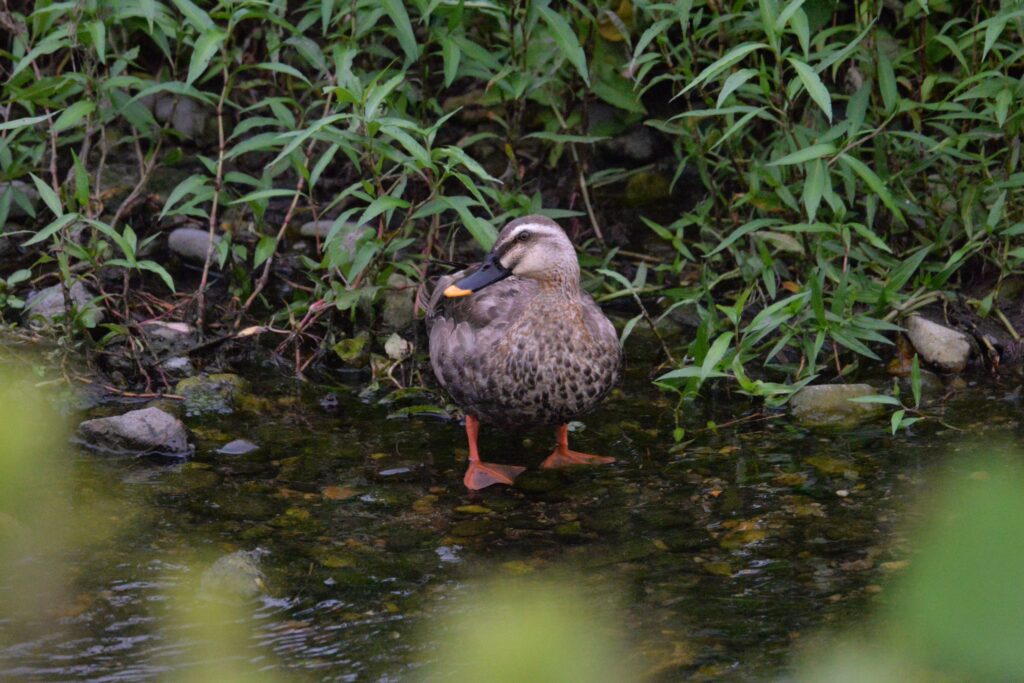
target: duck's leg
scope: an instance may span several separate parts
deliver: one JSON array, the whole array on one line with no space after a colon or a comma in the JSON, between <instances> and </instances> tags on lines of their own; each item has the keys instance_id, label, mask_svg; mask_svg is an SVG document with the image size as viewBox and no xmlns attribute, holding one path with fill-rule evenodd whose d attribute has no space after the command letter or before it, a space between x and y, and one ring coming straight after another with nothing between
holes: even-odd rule
<instances>
[{"instance_id":1,"label":"duck's leg","mask_svg":"<svg viewBox=\"0 0 1024 683\"><path fill-rule=\"evenodd\" d=\"M577 452L569 449L568 442L568 424L562 424L556 428L556 440L557 444L554 450L541 465L542 468L560 468L581 465L591 465L606 464L614 462L615 458Z\"/></svg>"},{"instance_id":2,"label":"duck's leg","mask_svg":"<svg viewBox=\"0 0 1024 683\"><path fill-rule=\"evenodd\" d=\"M464 477L464 485L471 490L479 490L495 484L512 484L514 480L526 467L505 465L482 462L479 457L477 441L479 432L479 420L473 416L466 415L466 430L469 447L469 465Z\"/></svg>"}]
</instances>

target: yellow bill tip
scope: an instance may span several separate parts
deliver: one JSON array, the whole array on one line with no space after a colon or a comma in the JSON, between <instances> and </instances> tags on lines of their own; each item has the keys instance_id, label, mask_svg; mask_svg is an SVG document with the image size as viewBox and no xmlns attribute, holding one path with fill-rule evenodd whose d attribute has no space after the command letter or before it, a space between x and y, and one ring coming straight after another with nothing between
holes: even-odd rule
<instances>
[{"instance_id":1,"label":"yellow bill tip","mask_svg":"<svg viewBox=\"0 0 1024 683\"><path fill-rule=\"evenodd\" d=\"M452 284L445 289L443 293L445 297L459 297L466 296L472 294L472 290L464 289Z\"/></svg>"}]
</instances>

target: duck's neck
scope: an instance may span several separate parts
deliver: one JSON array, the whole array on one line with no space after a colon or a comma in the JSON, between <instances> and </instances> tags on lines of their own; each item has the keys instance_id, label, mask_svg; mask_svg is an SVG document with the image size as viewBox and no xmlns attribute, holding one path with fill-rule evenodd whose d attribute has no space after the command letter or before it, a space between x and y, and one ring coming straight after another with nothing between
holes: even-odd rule
<instances>
[{"instance_id":1,"label":"duck's neck","mask_svg":"<svg viewBox=\"0 0 1024 683\"><path fill-rule=\"evenodd\" d=\"M572 268L566 268L560 269L549 277L539 281L542 290L545 294L572 299L577 298L580 293L580 275L578 267Z\"/></svg>"}]
</instances>

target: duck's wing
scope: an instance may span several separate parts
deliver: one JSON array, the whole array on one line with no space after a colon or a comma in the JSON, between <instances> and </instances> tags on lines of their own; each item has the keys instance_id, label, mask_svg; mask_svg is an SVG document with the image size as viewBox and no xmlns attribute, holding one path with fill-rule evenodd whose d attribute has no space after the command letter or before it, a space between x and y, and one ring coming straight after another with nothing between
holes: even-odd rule
<instances>
[{"instance_id":1,"label":"duck's wing","mask_svg":"<svg viewBox=\"0 0 1024 683\"><path fill-rule=\"evenodd\" d=\"M487 361L495 359L502 341L511 325L515 323L538 290L536 281L512 276L467 296L454 298L444 297L443 292L448 286L472 273L472 268L439 279L429 301L426 320L429 333L429 347L432 366L439 381L459 403L473 400L475 395L486 386L488 379Z\"/></svg>"},{"instance_id":2,"label":"duck's wing","mask_svg":"<svg viewBox=\"0 0 1024 683\"><path fill-rule=\"evenodd\" d=\"M583 318L588 330L597 343L598 347L608 350L606 355L603 355L603 362L608 364L608 369L617 377L622 364L623 355L617 332L611 322L590 295L584 292L581 296L583 304Z\"/></svg>"}]
</instances>

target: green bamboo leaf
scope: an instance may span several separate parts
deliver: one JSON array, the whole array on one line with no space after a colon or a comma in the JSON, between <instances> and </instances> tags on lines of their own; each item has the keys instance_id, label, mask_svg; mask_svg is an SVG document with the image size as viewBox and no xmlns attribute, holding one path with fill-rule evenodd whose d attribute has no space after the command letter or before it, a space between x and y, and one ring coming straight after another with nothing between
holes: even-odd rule
<instances>
[{"instance_id":1,"label":"green bamboo leaf","mask_svg":"<svg viewBox=\"0 0 1024 683\"><path fill-rule=\"evenodd\" d=\"M1013 98L1013 94L1009 88L1004 88L996 95L995 102L995 106L994 111L997 123L1001 127L1005 124Z\"/></svg>"},{"instance_id":2,"label":"green bamboo leaf","mask_svg":"<svg viewBox=\"0 0 1024 683\"><path fill-rule=\"evenodd\" d=\"M74 103L62 112L53 125L54 132L59 133L74 126L90 114L95 110L95 105L92 101L86 100L81 100Z\"/></svg>"},{"instance_id":3,"label":"green bamboo leaf","mask_svg":"<svg viewBox=\"0 0 1024 683\"><path fill-rule=\"evenodd\" d=\"M700 370L699 378L702 382L709 377L716 370L719 363L723 358L727 352L733 337L733 332L725 332L717 338L708 350L702 363Z\"/></svg>"},{"instance_id":4,"label":"green bamboo leaf","mask_svg":"<svg viewBox=\"0 0 1024 683\"><path fill-rule=\"evenodd\" d=\"M546 6L541 6L540 14L549 29L561 53L577 70L588 87L590 83L585 54L574 31L568 22L557 12Z\"/></svg>"},{"instance_id":5,"label":"green bamboo leaf","mask_svg":"<svg viewBox=\"0 0 1024 683\"><path fill-rule=\"evenodd\" d=\"M300 79L308 85L310 83L306 76L296 68L286 64L275 62L265 62L257 65L257 68L284 74Z\"/></svg>"},{"instance_id":6,"label":"green bamboo leaf","mask_svg":"<svg viewBox=\"0 0 1024 683\"><path fill-rule=\"evenodd\" d=\"M31 238L22 244L22 247L27 247L45 240L56 234L65 227L77 219L78 213L68 213L57 218L37 233Z\"/></svg>"},{"instance_id":7,"label":"green bamboo leaf","mask_svg":"<svg viewBox=\"0 0 1024 683\"><path fill-rule=\"evenodd\" d=\"M767 45L763 43L744 43L732 49L725 55L717 60L707 67L678 94L681 95L704 82L712 79L733 65L737 63L750 53L760 49L767 48Z\"/></svg>"},{"instance_id":8,"label":"green bamboo leaf","mask_svg":"<svg viewBox=\"0 0 1024 683\"><path fill-rule=\"evenodd\" d=\"M1007 15L1001 17L997 17L986 27L983 47L982 60L984 60L1000 36L1004 29L1009 18Z\"/></svg>"},{"instance_id":9,"label":"green bamboo leaf","mask_svg":"<svg viewBox=\"0 0 1024 683\"><path fill-rule=\"evenodd\" d=\"M227 35L219 29L211 28L202 33L196 41L193 50L190 62L186 84L190 85L198 79L206 70L211 60L221 47Z\"/></svg>"},{"instance_id":10,"label":"green bamboo leaf","mask_svg":"<svg viewBox=\"0 0 1024 683\"><path fill-rule=\"evenodd\" d=\"M730 94L740 87L751 78L759 73L756 69L746 68L737 71L732 74L726 79L720 92L715 107L720 108Z\"/></svg>"},{"instance_id":11,"label":"green bamboo leaf","mask_svg":"<svg viewBox=\"0 0 1024 683\"><path fill-rule=\"evenodd\" d=\"M878 57L878 70L879 86L883 101L884 108L887 113L894 112L899 100L896 80L892 63L886 53L880 46L877 51Z\"/></svg>"},{"instance_id":12,"label":"green bamboo leaf","mask_svg":"<svg viewBox=\"0 0 1024 683\"><path fill-rule=\"evenodd\" d=\"M270 188L248 193L229 203L232 205L255 201L259 201L276 197L293 197L295 193L295 189L275 188Z\"/></svg>"},{"instance_id":13,"label":"green bamboo leaf","mask_svg":"<svg viewBox=\"0 0 1024 683\"><path fill-rule=\"evenodd\" d=\"M64 214L59 196L51 187L34 174L30 174L34 184L40 196L51 211L57 218Z\"/></svg>"},{"instance_id":14,"label":"green bamboo leaf","mask_svg":"<svg viewBox=\"0 0 1024 683\"><path fill-rule=\"evenodd\" d=\"M418 60L419 55L419 47L404 3L400 0L381 0L381 5L395 27L399 44L406 56L405 67Z\"/></svg>"},{"instance_id":15,"label":"green bamboo leaf","mask_svg":"<svg viewBox=\"0 0 1024 683\"><path fill-rule=\"evenodd\" d=\"M39 115L39 116L16 119L4 122L0 122L0 132L30 126L46 120L50 118L50 114Z\"/></svg>"},{"instance_id":16,"label":"green bamboo leaf","mask_svg":"<svg viewBox=\"0 0 1024 683\"><path fill-rule=\"evenodd\" d=\"M457 43L449 36L445 36L442 40L442 54L443 60L444 82L445 87L449 87L456 78L461 57L461 51Z\"/></svg>"},{"instance_id":17,"label":"green bamboo leaf","mask_svg":"<svg viewBox=\"0 0 1024 683\"><path fill-rule=\"evenodd\" d=\"M106 52L106 26L102 20L96 20L88 23L88 29L97 58L101 64L105 62Z\"/></svg>"},{"instance_id":18,"label":"green bamboo leaf","mask_svg":"<svg viewBox=\"0 0 1024 683\"><path fill-rule=\"evenodd\" d=\"M894 412L891 417L890 422L891 432L894 436L902 424L904 416L906 411L903 408Z\"/></svg>"},{"instance_id":19,"label":"green bamboo leaf","mask_svg":"<svg viewBox=\"0 0 1024 683\"><path fill-rule=\"evenodd\" d=\"M174 4L190 24L195 28L197 32L202 33L212 29L216 26L213 21L206 12L189 0L172 0Z\"/></svg>"},{"instance_id":20,"label":"green bamboo leaf","mask_svg":"<svg viewBox=\"0 0 1024 683\"><path fill-rule=\"evenodd\" d=\"M827 171L823 162L819 159L815 159L806 165L806 175L802 199L804 203L809 222L814 222L824 192L825 178Z\"/></svg>"},{"instance_id":21,"label":"green bamboo leaf","mask_svg":"<svg viewBox=\"0 0 1024 683\"><path fill-rule=\"evenodd\" d=\"M777 166L790 165L802 163L823 157L836 152L836 147L830 143L819 143L805 148L789 154L782 158L769 163L768 166Z\"/></svg>"},{"instance_id":22,"label":"green bamboo leaf","mask_svg":"<svg viewBox=\"0 0 1024 683\"><path fill-rule=\"evenodd\" d=\"M205 187L206 183L206 177L198 175L192 175L179 183L169 195L160 214L161 219L176 206L179 201L187 194L195 194L198 189Z\"/></svg>"},{"instance_id":23,"label":"green bamboo leaf","mask_svg":"<svg viewBox=\"0 0 1024 683\"><path fill-rule=\"evenodd\" d=\"M817 73L807 64L802 61L791 57L787 59L795 69L800 80L810 96L821 109L830 123L832 120L832 108L830 95Z\"/></svg>"},{"instance_id":24,"label":"green bamboo leaf","mask_svg":"<svg viewBox=\"0 0 1024 683\"><path fill-rule=\"evenodd\" d=\"M878 394L853 397L848 399L848 401L861 404L876 404L900 406L902 405L899 400L892 396Z\"/></svg>"},{"instance_id":25,"label":"green bamboo leaf","mask_svg":"<svg viewBox=\"0 0 1024 683\"><path fill-rule=\"evenodd\" d=\"M862 162L855 158L844 153L839 156L839 160L853 170L869 187L874 192L901 223L906 223L903 215L887 188L879 177L869 168Z\"/></svg>"},{"instance_id":26,"label":"green bamboo leaf","mask_svg":"<svg viewBox=\"0 0 1024 683\"><path fill-rule=\"evenodd\" d=\"M263 235L257 244L254 255L253 267L257 268L269 259L277 247L277 242L273 235Z\"/></svg>"},{"instance_id":27,"label":"green bamboo leaf","mask_svg":"<svg viewBox=\"0 0 1024 683\"><path fill-rule=\"evenodd\" d=\"M781 11L775 21L774 27L776 31L781 33L790 19L801 7L804 4L805 0L791 0L787 6Z\"/></svg>"},{"instance_id":28,"label":"green bamboo leaf","mask_svg":"<svg viewBox=\"0 0 1024 683\"><path fill-rule=\"evenodd\" d=\"M174 282L172 277L164 268L164 267L151 260L145 260L137 263L139 269L148 271L158 275L172 292L175 292Z\"/></svg>"}]
</instances>

